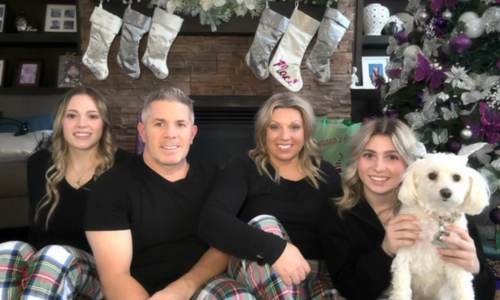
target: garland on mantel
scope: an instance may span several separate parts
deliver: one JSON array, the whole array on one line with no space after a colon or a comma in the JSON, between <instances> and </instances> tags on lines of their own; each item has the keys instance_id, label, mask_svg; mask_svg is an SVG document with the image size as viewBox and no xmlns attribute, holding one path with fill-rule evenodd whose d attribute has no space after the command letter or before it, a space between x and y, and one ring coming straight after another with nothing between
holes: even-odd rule
<instances>
[{"instance_id":1,"label":"garland on mantel","mask_svg":"<svg viewBox=\"0 0 500 300\"><path fill-rule=\"evenodd\" d=\"M180 13L186 15L190 15L194 16L199 15L201 25L210 25L212 31L216 31L221 22L227 22L234 16L242 17L248 13L253 17L259 17L266 7L266 0L150 0L149 7L158 6L165 9L170 13ZM335 0L306 0L300 2L305 3L309 2L315 5L321 5L330 6ZM268 0L271 2L275 0Z\"/></svg>"}]
</instances>

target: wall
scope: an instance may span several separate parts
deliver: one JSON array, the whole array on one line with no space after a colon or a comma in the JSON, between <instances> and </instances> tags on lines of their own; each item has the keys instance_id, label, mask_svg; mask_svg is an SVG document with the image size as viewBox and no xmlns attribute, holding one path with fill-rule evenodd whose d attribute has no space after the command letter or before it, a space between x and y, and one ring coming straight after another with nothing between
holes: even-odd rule
<instances>
[{"instance_id":1,"label":"wall","mask_svg":"<svg viewBox=\"0 0 500 300\"><path fill-rule=\"evenodd\" d=\"M171 47L167 62L170 75L164 80L159 80L141 63L141 77L136 80L130 78L115 64L121 36L117 36L112 45L108 58L109 77L104 81L98 81L88 68L84 68L83 83L99 88L113 105L113 123L119 145L128 149L133 149L135 144L136 113L146 95L153 89L164 86L173 85L192 95L269 95L288 91L271 76L266 81L259 81L245 64L243 59L253 41L253 37L241 36L178 36ZM355 5L351 0L338 0L338 9L351 20L351 26L346 33L337 50L331 58L331 81L325 84L319 84L313 80L311 72L305 67L304 60L301 69L304 86L299 93L313 103L317 115L350 118L350 74L352 55L352 47ZM81 49L84 54L89 43L90 25L89 20L95 5L91 0L80 0L79 9L80 17ZM146 49L147 36L141 40L140 58ZM305 55L306 58L315 42L313 38Z\"/></svg>"}]
</instances>

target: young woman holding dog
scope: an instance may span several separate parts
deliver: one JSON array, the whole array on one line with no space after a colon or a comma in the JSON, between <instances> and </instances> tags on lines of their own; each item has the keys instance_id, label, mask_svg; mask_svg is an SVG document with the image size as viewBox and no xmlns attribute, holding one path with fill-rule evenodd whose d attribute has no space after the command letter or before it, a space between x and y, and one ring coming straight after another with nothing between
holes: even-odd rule
<instances>
[{"instance_id":1,"label":"young woman holding dog","mask_svg":"<svg viewBox=\"0 0 500 300\"><path fill-rule=\"evenodd\" d=\"M88 87L77 87L66 94L57 105L54 119L51 147L40 150L30 156L27 163L28 190L30 201L29 217L30 229L29 243L14 241L0 244L0 299L100 299L99 283L93 257L83 229L83 218L89 192L96 178L116 163L131 157L132 153L116 148L112 139L109 107L103 96L95 89Z\"/></svg>"},{"instance_id":2,"label":"young woman holding dog","mask_svg":"<svg viewBox=\"0 0 500 300\"><path fill-rule=\"evenodd\" d=\"M391 284L391 266L393 258L400 247L411 245L418 239L420 228L413 221L417 220L413 215L398 214L400 203L397 198L397 192L404 172L408 165L416 159L414 153L417 141L409 127L397 119L382 118L372 120L363 125L352 141L350 163L343 176L342 184L344 195L340 198L328 202L327 207L323 210L322 223L320 227L321 238L329 271L334 285L342 296L350 300L370 300L385 296ZM493 300L495 291L495 282L493 274L486 265L484 256L477 229L470 221L468 231L455 227L446 228L458 235L447 238L446 242L457 246L459 250L440 249L443 260L459 265L474 275L473 284L477 300Z\"/></svg>"}]
</instances>

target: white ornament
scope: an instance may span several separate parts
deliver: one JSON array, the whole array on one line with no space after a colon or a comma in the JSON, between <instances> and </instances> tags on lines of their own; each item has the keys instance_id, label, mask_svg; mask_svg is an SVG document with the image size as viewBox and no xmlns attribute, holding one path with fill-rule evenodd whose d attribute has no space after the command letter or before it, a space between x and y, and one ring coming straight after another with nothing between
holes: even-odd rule
<instances>
[{"instance_id":1,"label":"white ornament","mask_svg":"<svg viewBox=\"0 0 500 300\"><path fill-rule=\"evenodd\" d=\"M461 15L458 20L460 23L460 21L465 23L467 24L470 20L479 18L477 13L470 11L468 12L466 12Z\"/></svg>"},{"instance_id":2,"label":"white ornament","mask_svg":"<svg viewBox=\"0 0 500 300\"><path fill-rule=\"evenodd\" d=\"M405 58L413 60L416 60L419 53L421 53L421 49L419 46L415 45L409 45L405 50L403 54Z\"/></svg>"},{"instance_id":3,"label":"white ornament","mask_svg":"<svg viewBox=\"0 0 500 300\"><path fill-rule=\"evenodd\" d=\"M485 25L483 20L479 18L474 18L476 19L470 19L466 24L464 34L470 38L472 38L471 39L480 37L484 32L485 30Z\"/></svg>"},{"instance_id":4,"label":"white ornament","mask_svg":"<svg viewBox=\"0 0 500 300\"><path fill-rule=\"evenodd\" d=\"M381 5L382 4L375 3L368 5L364 8L363 26L364 35L381 35L381 32L388 21L390 14L388 8Z\"/></svg>"},{"instance_id":5,"label":"white ornament","mask_svg":"<svg viewBox=\"0 0 500 300\"><path fill-rule=\"evenodd\" d=\"M451 19L453 15L452 12L451 13L448 9L442 13L442 15L443 19L448 20L450 20Z\"/></svg>"}]
</instances>

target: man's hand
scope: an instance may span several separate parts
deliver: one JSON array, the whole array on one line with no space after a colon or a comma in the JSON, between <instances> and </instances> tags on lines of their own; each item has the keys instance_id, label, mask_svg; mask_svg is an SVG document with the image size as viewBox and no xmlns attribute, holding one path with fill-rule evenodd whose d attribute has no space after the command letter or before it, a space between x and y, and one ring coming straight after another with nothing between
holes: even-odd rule
<instances>
[{"instance_id":1,"label":"man's hand","mask_svg":"<svg viewBox=\"0 0 500 300\"><path fill-rule=\"evenodd\" d=\"M303 257L298 249L293 245L287 242L286 248L276 262L272 266L273 268L282 279L286 285L298 284L305 279L307 275L310 271L310 267L307 261Z\"/></svg>"},{"instance_id":2,"label":"man's hand","mask_svg":"<svg viewBox=\"0 0 500 300\"><path fill-rule=\"evenodd\" d=\"M149 300L189 300L193 294L192 290L194 289L189 285L189 283L183 280L177 280L168 285L167 287L155 293Z\"/></svg>"}]
</instances>

